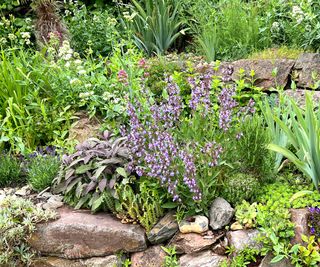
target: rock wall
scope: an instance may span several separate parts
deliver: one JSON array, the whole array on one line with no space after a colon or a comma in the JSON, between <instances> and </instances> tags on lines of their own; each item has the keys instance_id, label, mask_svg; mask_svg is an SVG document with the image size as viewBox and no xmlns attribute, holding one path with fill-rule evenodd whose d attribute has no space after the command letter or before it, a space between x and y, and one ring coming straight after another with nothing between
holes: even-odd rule
<instances>
[{"instance_id":1,"label":"rock wall","mask_svg":"<svg viewBox=\"0 0 320 267\"><path fill-rule=\"evenodd\" d=\"M224 199L218 198L211 206L209 219L203 216L195 216L178 224L175 220L173 213L169 213L160 220L148 234L140 225L123 224L112 215L103 213L94 215L87 211L80 211L65 207L58 209L60 218L54 221L42 224L38 224L35 232L29 239L30 246L38 252L39 256L34 262L33 267L121 267L125 256L130 257L131 267L159 267L163 266L166 254L160 246L175 246L181 267L219 267L220 263L228 258L225 253L227 246L232 246L236 248L235 253L246 247L261 248L261 244L257 243L256 238L260 233L255 229L226 231L224 226L230 222L230 218L233 214L233 210ZM301 241L300 234L308 235L307 217L309 213L307 209L292 210L292 220L296 225L296 236L293 240L294 243ZM260 266L274 266L269 264L273 255L268 255L262 262ZM216 204L223 202L227 209L222 209ZM283 262L278 266L292 266L287 262ZM215 230L211 229L209 225L214 225Z\"/></svg>"},{"instance_id":2,"label":"rock wall","mask_svg":"<svg viewBox=\"0 0 320 267\"><path fill-rule=\"evenodd\" d=\"M283 59L270 60L266 59L256 60L245 59L232 62L222 62L219 73L222 74L227 67L230 71L229 73L233 82L240 78L240 69L244 70L243 76L251 80L250 74L251 70L255 70L254 85L261 87L264 91L268 91L271 88L279 88L290 89L291 81L295 81L296 85L298 89L320 89L320 54L316 53L303 53L297 60Z\"/></svg>"}]
</instances>

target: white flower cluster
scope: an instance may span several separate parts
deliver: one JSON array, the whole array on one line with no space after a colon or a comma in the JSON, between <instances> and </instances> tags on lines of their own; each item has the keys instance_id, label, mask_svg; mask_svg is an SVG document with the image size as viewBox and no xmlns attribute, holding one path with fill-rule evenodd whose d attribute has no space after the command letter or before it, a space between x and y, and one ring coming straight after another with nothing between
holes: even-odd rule
<instances>
[{"instance_id":1,"label":"white flower cluster","mask_svg":"<svg viewBox=\"0 0 320 267\"><path fill-rule=\"evenodd\" d=\"M89 97L94 95L94 91L89 91L87 92L81 93L79 94L79 98L84 99L88 99Z\"/></svg>"},{"instance_id":2,"label":"white flower cluster","mask_svg":"<svg viewBox=\"0 0 320 267\"><path fill-rule=\"evenodd\" d=\"M279 32L280 30L280 26L279 22L275 21L275 23L274 21L271 28L271 32Z\"/></svg>"},{"instance_id":3,"label":"white flower cluster","mask_svg":"<svg viewBox=\"0 0 320 267\"><path fill-rule=\"evenodd\" d=\"M31 35L30 32L22 32L20 33L22 38L25 42L27 45L31 44L30 37L31 39Z\"/></svg>"},{"instance_id":4,"label":"white flower cluster","mask_svg":"<svg viewBox=\"0 0 320 267\"><path fill-rule=\"evenodd\" d=\"M66 61L69 61L73 56L73 52L74 52L72 48L71 49L69 41L65 40L66 41L63 41L62 45L59 49L58 54L58 56Z\"/></svg>"},{"instance_id":5,"label":"white flower cluster","mask_svg":"<svg viewBox=\"0 0 320 267\"><path fill-rule=\"evenodd\" d=\"M305 15L301 8L298 6L293 6L292 11L292 13L293 19L294 17L299 25L304 19Z\"/></svg>"}]
</instances>

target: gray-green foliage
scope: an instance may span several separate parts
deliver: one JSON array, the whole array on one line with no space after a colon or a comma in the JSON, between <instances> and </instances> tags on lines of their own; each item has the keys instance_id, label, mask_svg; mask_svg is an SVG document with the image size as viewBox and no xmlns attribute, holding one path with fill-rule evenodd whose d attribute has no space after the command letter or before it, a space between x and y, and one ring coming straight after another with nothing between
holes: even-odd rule
<instances>
[{"instance_id":1,"label":"gray-green foliage","mask_svg":"<svg viewBox=\"0 0 320 267\"><path fill-rule=\"evenodd\" d=\"M1 154L0 157L0 187L3 187L15 184L19 182L20 181L21 169L20 164L18 160L12 156L5 154Z\"/></svg>"},{"instance_id":2,"label":"gray-green foliage","mask_svg":"<svg viewBox=\"0 0 320 267\"><path fill-rule=\"evenodd\" d=\"M56 217L56 214L50 211L43 211L42 209L38 208L29 201L24 199L10 196L0 200L0 266L29 266L34 255L34 254L28 246L27 244L27 240L35 229L36 223L47 221Z\"/></svg>"},{"instance_id":3,"label":"gray-green foliage","mask_svg":"<svg viewBox=\"0 0 320 267\"><path fill-rule=\"evenodd\" d=\"M61 168L57 177L54 181L54 191L58 193L62 193L67 196L69 200L72 200L78 209L85 205L95 211L103 207L105 199L109 200L109 192L113 191L116 182L127 175L125 171L122 167L127 163L129 157L128 150L125 143L126 137L113 139L109 132L104 132L104 139L91 138L82 143L77 145L75 153L63 156Z\"/></svg>"},{"instance_id":4,"label":"gray-green foliage","mask_svg":"<svg viewBox=\"0 0 320 267\"><path fill-rule=\"evenodd\" d=\"M133 0L133 6L131 7L132 19L130 19L129 24L133 32L133 36L136 44L139 48L145 50L148 55L155 53L162 54L172 47L175 40L187 29L183 27L182 19L178 15L181 5L180 0L145 0L141 2Z\"/></svg>"},{"instance_id":5,"label":"gray-green foliage","mask_svg":"<svg viewBox=\"0 0 320 267\"><path fill-rule=\"evenodd\" d=\"M40 155L32 159L28 166L27 178L28 182L35 191L41 191L48 187L50 187L54 178L57 176L60 166L60 160L55 156L49 156L51 155L43 156Z\"/></svg>"},{"instance_id":6,"label":"gray-green foliage","mask_svg":"<svg viewBox=\"0 0 320 267\"><path fill-rule=\"evenodd\" d=\"M293 151L287 148L277 144L270 144L269 149L282 154L297 166L296 167L312 180L314 185L318 190L320 181L320 113L318 108L315 112L312 97L307 93L306 100L306 104L305 109L298 107L294 100L291 101L294 116L291 121L292 122L291 127L280 117L275 117L276 122L286 134L290 145L293 147Z\"/></svg>"},{"instance_id":7,"label":"gray-green foliage","mask_svg":"<svg viewBox=\"0 0 320 267\"><path fill-rule=\"evenodd\" d=\"M255 193L259 190L260 184L259 180L254 176L250 174L240 173L236 173L227 178L225 183L224 186L223 195L230 203L235 204L241 203L244 200L250 200L254 197Z\"/></svg>"}]
</instances>

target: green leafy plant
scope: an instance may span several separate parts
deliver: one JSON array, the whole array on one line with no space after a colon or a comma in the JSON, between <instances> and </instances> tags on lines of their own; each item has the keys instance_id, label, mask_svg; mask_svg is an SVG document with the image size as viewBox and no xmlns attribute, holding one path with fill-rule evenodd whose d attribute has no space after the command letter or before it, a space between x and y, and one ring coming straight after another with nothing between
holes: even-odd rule
<instances>
[{"instance_id":1,"label":"green leafy plant","mask_svg":"<svg viewBox=\"0 0 320 267\"><path fill-rule=\"evenodd\" d=\"M136 194L129 183L125 183L119 184L116 188L116 208L117 216L125 222L132 222L137 221L149 232L163 214L163 210L161 207L161 200L158 191L152 189L148 187L149 181L144 181L139 184L139 190Z\"/></svg>"},{"instance_id":2,"label":"green leafy plant","mask_svg":"<svg viewBox=\"0 0 320 267\"><path fill-rule=\"evenodd\" d=\"M39 155L32 159L28 165L27 178L28 182L34 190L39 192L51 186L52 182L57 175L60 168L60 160L55 156L46 155L46 156Z\"/></svg>"},{"instance_id":3,"label":"green leafy plant","mask_svg":"<svg viewBox=\"0 0 320 267\"><path fill-rule=\"evenodd\" d=\"M319 249L320 239L316 240L316 236L312 236L308 237L304 235L301 236L302 240L307 244L305 246L301 244L294 245L291 249L290 251L291 261L296 266L319 266L320 260L320 253Z\"/></svg>"},{"instance_id":4,"label":"green leafy plant","mask_svg":"<svg viewBox=\"0 0 320 267\"><path fill-rule=\"evenodd\" d=\"M292 126L287 125L285 121L282 121L280 117L275 117L276 122L286 134L290 144L292 145L294 150L293 152L287 148L276 144L269 144L269 149L282 154L292 162L294 163L296 167L312 180L314 185L318 190L320 179L320 138L319 140L320 132L320 111L314 111L313 102L311 97L308 93L306 99L306 108L305 112L300 108L297 105L292 99L291 103L295 117L292 120Z\"/></svg>"},{"instance_id":5,"label":"green leafy plant","mask_svg":"<svg viewBox=\"0 0 320 267\"><path fill-rule=\"evenodd\" d=\"M161 246L161 247L167 255L166 254L165 259L164 266L167 267L178 267L180 266L176 255L176 250L174 246L168 247Z\"/></svg>"},{"instance_id":6,"label":"green leafy plant","mask_svg":"<svg viewBox=\"0 0 320 267\"><path fill-rule=\"evenodd\" d=\"M89 50L96 56L101 55L106 56L112 53L114 47L118 42L120 38L125 36L125 32L119 32L119 24L113 15L111 10L106 8L102 9L89 10L85 5L78 5L80 4L72 1L70 8L65 11L66 15L64 18L66 20L66 24L69 30L71 37L70 41L73 48L82 55L86 55Z\"/></svg>"},{"instance_id":7,"label":"green leafy plant","mask_svg":"<svg viewBox=\"0 0 320 267\"><path fill-rule=\"evenodd\" d=\"M35 229L36 223L44 222L56 218L56 214L51 211L44 211L32 204L32 202L28 200L20 198L7 196L0 201L0 264L3 266L29 266L31 262L32 258L35 254L27 245L27 241L31 234Z\"/></svg>"},{"instance_id":8,"label":"green leafy plant","mask_svg":"<svg viewBox=\"0 0 320 267\"><path fill-rule=\"evenodd\" d=\"M158 54L162 54L167 51L171 47L173 43L183 32L187 30L186 28L182 29L182 23L181 19L178 15L181 4L179 0L155 0L157 1L149 0L145 0L141 3L135 0L133 0L132 13L132 21L131 25L136 45L140 48L144 50L150 55L154 52Z\"/></svg>"},{"instance_id":9,"label":"green leafy plant","mask_svg":"<svg viewBox=\"0 0 320 267\"><path fill-rule=\"evenodd\" d=\"M72 199L77 209L85 205L95 211L104 207L105 201L114 190L116 182L128 176L123 168L129 158L128 151L125 143L126 137L113 139L111 133L104 132L104 139L91 138L83 143L77 145L75 153L70 155L64 155L62 159L62 165L58 175L54 181L54 191L58 193L62 193L66 195L68 200Z\"/></svg>"},{"instance_id":10,"label":"green leafy plant","mask_svg":"<svg viewBox=\"0 0 320 267\"><path fill-rule=\"evenodd\" d=\"M5 154L1 154L0 157L0 187L3 187L11 185L15 185L20 182L21 182L21 167L19 162L18 159L17 159L10 155Z\"/></svg>"},{"instance_id":11,"label":"green leafy plant","mask_svg":"<svg viewBox=\"0 0 320 267\"><path fill-rule=\"evenodd\" d=\"M243 226L246 228L251 228L256 226L257 208L257 204L256 202L251 204L248 202L244 201L243 200L241 204L236 206L236 210L235 215L237 222L238 222Z\"/></svg>"}]
</instances>

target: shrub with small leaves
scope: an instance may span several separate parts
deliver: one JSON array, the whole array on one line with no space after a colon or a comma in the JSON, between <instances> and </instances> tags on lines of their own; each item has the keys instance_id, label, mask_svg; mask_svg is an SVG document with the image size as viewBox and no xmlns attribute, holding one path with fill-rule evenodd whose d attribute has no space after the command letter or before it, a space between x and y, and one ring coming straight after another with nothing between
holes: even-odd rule
<instances>
[{"instance_id":1,"label":"shrub with small leaves","mask_svg":"<svg viewBox=\"0 0 320 267\"><path fill-rule=\"evenodd\" d=\"M260 184L258 180L255 176L248 174L242 173L238 173L231 176L227 179L225 184L224 187L224 191L223 195L226 200L233 204L241 203L244 200L251 200L260 187Z\"/></svg>"},{"instance_id":2,"label":"shrub with small leaves","mask_svg":"<svg viewBox=\"0 0 320 267\"><path fill-rule=\"evenodd\" d=\"M34 254L27 245L27 240L35 229L36 223L47 221L56 217L55 213L51 211L44 211L31 203L33 202L20 198L10 196L0 200L0 266L29 266Z\"/></svg>"},{"instance_id":3,"label":"shrub with small leaves","mask_svg":"<svg viewBox=\"0 0 320 267\"><path fill-rule=\"evenodd\" d=\"M21 178L21 169L19 161L15 158L9 155L3 154L1 155L0 156L0 187L3 187L16 184L16 183L20 182Z\"/></svg>"},{"instance_id":4,"label":"shrub with small leaves","mask_svg":"<svg viewBox=\"0 0 320 267\"><path fill-rule=\"evenodd\" d=\"M62 165L58 175L54 182L54 191L57 193L62 193L66 196L65 201L75 205L76 208L87 207L94 211L104 208L112 207L112 205L105 206L105 200L110 197L110 194L115 192L114 189L116 182L127 176L124 167L127 162L129 157L127 148L125 143L126 137L114 139L110 133L104 131L103 139L91 138L82 143L77 145L75 153L70 155L64 155L62 158Z\"/></svg>"},{"instance_id":5,"label":"shrub with small leaves","mask_svg":"<svg viewBox=\"0 0 320 267\"><path fill-rule=\"evenodd\" d=\"M54 178L57 176L60 166L60 160L55 156L49 156L51 155L43 156L39 155L37 156L31 160L28 166L27 178L28 182L35 191L41 191L48 187L50 187Z\"/></svg>"}]
</instances>

